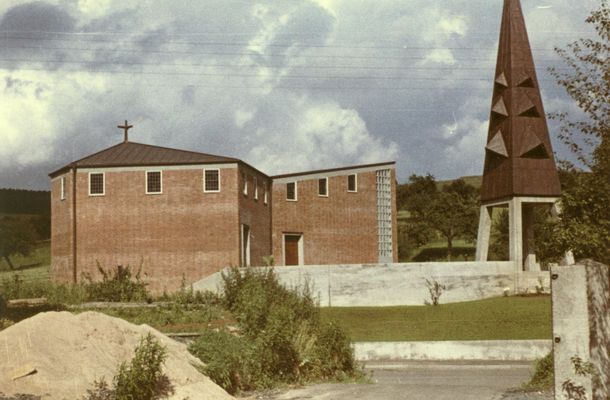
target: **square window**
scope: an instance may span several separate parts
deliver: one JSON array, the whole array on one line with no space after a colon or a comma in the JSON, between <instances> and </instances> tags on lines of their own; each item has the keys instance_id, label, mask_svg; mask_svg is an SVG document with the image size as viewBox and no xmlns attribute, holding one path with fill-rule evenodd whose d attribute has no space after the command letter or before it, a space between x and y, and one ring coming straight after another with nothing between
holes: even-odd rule
<instances>
[{"instance_id":1,"label":"square window","mask_svg":"<svg viewBox=\"0 0 610 400\"><path fill-rule=\"evenodd\" d=\"M60 200L65 200L66 196L65 187L65 183L66 179L65 177L61 177L60 182Z\"/></svg>"},{"instance_id":2,"label":"square window","mask_svg":"<svg viewBox=\"0 0 610 400\"><path fill-rule=\"evenodd\" d=\"M258 190L257 177L254 177L253 179L254 197L255 200L258 200Z\"/></svg>"},{"instance_id":3,"label":"square window","mask_svg":"<svg viewBox=\"0 0 610 400\"><path fill-rule=\"evenodd\" d=\"M89 195L104 195L105 193L104 177L104 173L89 173Z\"/></svg>"},{"instance_id":4,"label":"square window","mask_svg":"<svg viewBox=\"0 0 610 400\"><path fill-rule=\"evenodd\" d=\"M318 192L319 196L328 196L328 178L320 178L318 181Z\"/></svg>"},{"instance_id":5,"label":"square window","mask_svg":"<svg viewBox=\"0 0 610 400\"><path fill-rule=\"evenodd\" d=\"M357 175L355 174L350 174L352 175L348 175L348 192L357 192Z\"/></svg>"},{"instance_id":6,"label":"square window","mask_svg":"<svg viewBox=\"0 0 610 400\"><path fill-rule=\"evenodd\" d=\"M146 171L146 194L158 194L162 193L162 176L161 171Z\"/></svg>"},{"instance_id":7,"label":"square window","mask_svg":"<svg viewBox=\"0 0 610 400\"><path fill-rule=\"evenodd\" d=\"M204 172L204 192L220 192L220 186L219 169L206 169Z\"/></svg>"},{"instance_id":8,"label":"square window","mask_svg":"<svg viewBox=\"0 0 610 400\"><path fill-rule=\"evenodd\" d=\"M296 201L297 199L297 183L295 182L288 182L286 186L287 196L287 200L292 201Z\"/></svg>"}]
</instances>

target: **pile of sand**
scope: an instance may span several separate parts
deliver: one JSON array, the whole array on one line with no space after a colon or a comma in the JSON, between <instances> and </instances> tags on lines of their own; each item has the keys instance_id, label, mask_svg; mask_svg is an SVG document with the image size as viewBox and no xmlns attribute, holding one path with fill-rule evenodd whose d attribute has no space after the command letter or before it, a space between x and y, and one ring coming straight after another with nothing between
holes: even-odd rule
<instances>
[{"instance_id":1,"label":"pile of sand","mask_svg":"<svg viewBox=\"0 0 610 400\"><path fill-rule=\"evenodd\" d=\"M167 350L167 357L163 369L174 387L174 393L169 399L234 399L230 395L197 370L196 365L201 365L200 361L188 353L186 346L171 339L147 325L138 326L117 318L94 312L87 312L77 315L66 312L48 312L39 314L10 327L0 332L0 392L7 394L24 393L43 396L43 399L81 399L94 381L103 377L110 383L121 362L128 361L133 357L134 350L143 336L152 333Z\"/></svg>"}]
</instances>

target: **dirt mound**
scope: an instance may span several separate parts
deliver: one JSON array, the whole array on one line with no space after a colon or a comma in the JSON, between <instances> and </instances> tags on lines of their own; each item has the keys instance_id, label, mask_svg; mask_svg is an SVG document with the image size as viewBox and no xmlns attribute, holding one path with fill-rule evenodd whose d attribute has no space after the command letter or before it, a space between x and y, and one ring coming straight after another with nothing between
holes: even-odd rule
<instances>
[{"instance_id":1,"label":"dirt mound","mask_svg":"<svg viewBox=\"0 0 610 400\"><path fill-rule=\"evenodd\" d=\"M25 320L0 332L0 392L6 394L25 393L39 395L44 399L80 399L92 385L93 381L103 377L110 383L121 362L130 360L140 339L151 332L167 350L167 357L163 370L173 384L175 392L171 399L234 399L230 395L197 370L195 366L202 365L200 361L188 353L186 346L171 339L147 325L135 325L123 320L94 312L87 312L76 315L66 312L46 312Z\"/></svg>"}]
</instances>

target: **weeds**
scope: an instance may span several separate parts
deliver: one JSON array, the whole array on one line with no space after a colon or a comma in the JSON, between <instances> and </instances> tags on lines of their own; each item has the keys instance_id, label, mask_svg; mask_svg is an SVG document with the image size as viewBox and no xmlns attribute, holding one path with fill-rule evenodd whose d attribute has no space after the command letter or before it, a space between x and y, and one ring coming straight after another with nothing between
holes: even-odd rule
<instances>
[{"instance_id":1,"label":"weeds","mask_svg":"<svg viewBox=\"0 0 610 400\"><path fill-rule=\"evenodd\" d=\"M146 283L141 280L141 265L134 277L129 266L123 266L119 265L113 270L106 270L98 264L97 268L103 280L95 282L89 274L84 274L86 292L88 301L107 301L114 302L137 301L151 301L151 298L146 288Z\"/></svg>"},{"instance_id":2,"label":"weeds","mask_svg":"<svg viewBox=\"0 0 610 400\"><path fill-rule=\"evenodd\" d=\"M129 364L125 363L121 364L114 378L112 387L103 379L94 382L94 389L88 390L84 400L150 400L164 398L173 393L173 387L168 378L162 371L162 366L167 356L166 350L150 333L141 339Z\"/></svg>"},{"instance_id":3,"label":"weeds","mask_svg":"<svg viewBox=\"0 0 610 400\"><path fill-rule=\"evenodd\" d=\"M281 383L291 383L327 379L359 378L362 373L355 361L349 339L342 329L335 325L321 324L319 310L312 297L309 286L289 289L281 285L272 269L260 272L250 269L233 268L222 275L224 293L221 301L237 320L239 336L234 336L226 332L207 332L188 349L205 363L204 372L231 394L240 391L271 387Z\"/></svg>"},{"instance_id":4,"label":"weeds","mask_svg":"<svg viewBox=\"0 0 610 400\"><path fill-rule=\"evenodd\" d=\"M523 389L530 391L537 391L551 389L554 385L554 366L553 353L552 351L544 357L536 360L534 368L534 373L530 381L523 386Z\"/></svg>"},{"instance_id":5,"label":"weeds","mask_svg":"<svg viewBox=\"0 0 610 400\"><path fill-rule=\"evenodd\" d=\"M424 277L426 285L429 292L430 300L429 303L426 299L425 304L430 305L436 306L439 304L439 300L443 292L446 288L446 286L433 279L434 280L430 280Z\"/></svg>"}]
</instances>

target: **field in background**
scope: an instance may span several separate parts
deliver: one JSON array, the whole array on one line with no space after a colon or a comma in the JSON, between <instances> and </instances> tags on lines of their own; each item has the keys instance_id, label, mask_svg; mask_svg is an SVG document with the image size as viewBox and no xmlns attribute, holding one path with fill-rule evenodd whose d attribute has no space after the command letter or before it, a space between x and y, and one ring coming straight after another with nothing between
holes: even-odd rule
<instances>
[{"instance_id":1,"label":"field in background","mask_svg":"<svg viewBox=\"0 0 610 400\"><path fill-rule=\"evenodd\" d=\"M364 307L338 307L321 309L323 320L333 321L346 329L353 341L433 341L456 340L505 340L550 339L552 335L551 304L550 295L525 297L515 296L433 306Z\"/></svg>"},{"instance_id":2,"label":"field in background","mask_svg":"<svg viewBox=\"0 0 610 400\"><path fill-rule=\"evenodd\" d=\"M4 259L0 259L0 280L7 279L11 279L17 273L24 282L39 281L49 281L50 257L50 239L39 243L31 253L31 254L25 257L18 255L10 256L11 261L16 269L11 271L8 265Z\"/></svg>"}]
</instances>

